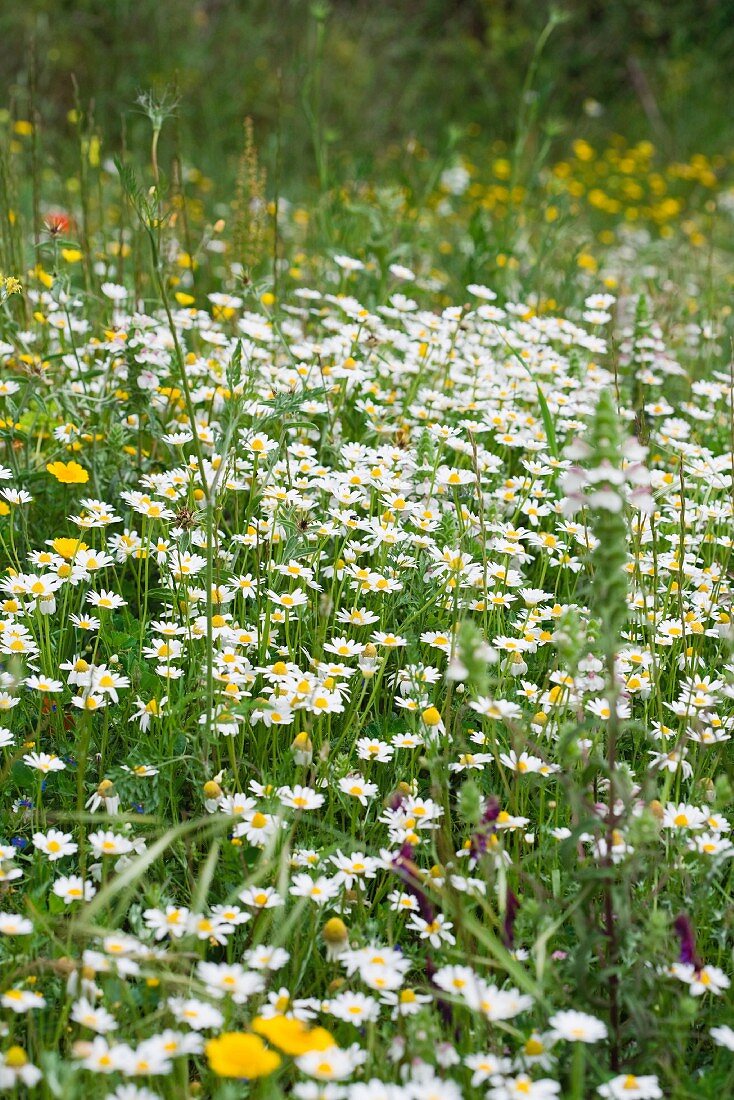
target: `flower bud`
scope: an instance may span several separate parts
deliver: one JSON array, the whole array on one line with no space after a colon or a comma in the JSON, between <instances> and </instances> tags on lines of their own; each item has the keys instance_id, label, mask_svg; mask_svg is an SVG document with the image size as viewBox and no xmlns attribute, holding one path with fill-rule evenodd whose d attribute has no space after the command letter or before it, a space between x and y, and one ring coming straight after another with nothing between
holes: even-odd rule
<instances>
[{"instance_id":1,"label":"flower bud","mask_svg":"<svg viewBox=\"0 0 734 1100\"><path fill-rule=\"evenodd\" d=\"M58 974L68 975L76 971L77 965L75 961L69 956L63 956L54 961L53 968Z\"/></svg>"},{"instance_id":2,"label":"flower bud","mask_svg":"<svg viewBox=\"0 0 734 1100\"><path fill-rule=\"evenodd\" d=\"M528 670L528 666L520 653L514 653L511 659L509 667L509 671L512 676L524 676Z\"/></svg>"},{"instance_id":3,"label":"flower bud","mask_svg":"<svg viewBox=\"0 0 734 1100\"><path fill-rule=\"evenodd\" d=\"M654 800L650 802L649 808L654 817L659 820L663 820L664 812L663 807L659 800Z\"/></svg>"},{"instance_id":4,"label":"flower bud","mask_svg":"<svg viewBox=\"0 0 734 1100\"><path fill-rule=\"evenodd\" d=\"M377 647L372 643L368 643L364 648L358 662L360 670L364 678L370 678L374 676L377 668Z\"/></svg>"},{"instance_id":5,"label":"flower bud","mask_svg":"<svg viewBox=\"0 0 734 1100\"><path fill-rule=\"evenodd\" d=\"M346 949L348 945L348 931L344 921L337 917L328 920L325 924L322 930L322 937L326 947L327 957L330 959L337 959Z\"/></svg>"},{"instance_id":6,"label":"flower bud","mask_svg":"<svg viewBox=\"0 0 734 1100\"><path fill-rule=\"evenodd\" d=\"M307 732L303 731L296 735L291 745L291 749L295 763L302 766L306 766L310 765L313 759L313 744Z\"/></svg>"}]
</instances>

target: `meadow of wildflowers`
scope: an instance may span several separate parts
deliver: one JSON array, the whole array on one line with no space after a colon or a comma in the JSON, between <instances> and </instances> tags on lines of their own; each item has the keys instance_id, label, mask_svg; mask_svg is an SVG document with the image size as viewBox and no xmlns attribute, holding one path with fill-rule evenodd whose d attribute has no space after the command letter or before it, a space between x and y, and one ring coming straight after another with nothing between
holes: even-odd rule
<instances>
[{"instance_id":1,"label":"meadow of wildflowers","mask_svg":"<svg viewBox=\"0 0 734 1100\"><path fill-rule=\"evenodd\" d=\"M165 175L156 150L167 109L148 97L153 157L144 171L102 155L100 139L75 111L81 170L66 186L38 169L34 122L5 119L0 167L0 712L0 1089L47 1097L134 1100L295 1096L307 1100L728 1097L734 1089L732 810L734 402L728 307L734 192L728 155L666 162L650 143L573 141L565 158L523 175L511 150L498 146L484 162L456 158L428 188L347 183L309 209L269 194L249 125L234 199L189 167Z\"/></svg>"}]
</instances>

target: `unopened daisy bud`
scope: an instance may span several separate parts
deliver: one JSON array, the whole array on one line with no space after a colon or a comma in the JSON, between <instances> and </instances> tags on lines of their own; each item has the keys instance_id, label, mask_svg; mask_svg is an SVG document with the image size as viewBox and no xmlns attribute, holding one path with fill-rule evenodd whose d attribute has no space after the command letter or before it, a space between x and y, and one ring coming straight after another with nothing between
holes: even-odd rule
<instances>
[{"instance_id":1,"label":"unopened daisy bud","mask_svg":"<svg viewBox=\"0 0 734 1100\"><path fill-rule=\"evenodd\" d=\"M348 945L348 931L344 922L339 917L334 917L327 921L322 930L322 935L325 945L328 959L336 959L345 951Z\"/></svg>"},{"instance_id":2,"label":"unopened daisy bud","mask_svg":"<svg viewBox=\"0 0 734 1100\"><path fill-rule=\"evenodd\" d=\"M664 810L662 805L659 800L654 800L650 802L649 808L654 817L659 820L662 820L664 815Z\"/></svg>"},{"instance_id":3,"label":"unopened daisy bud","mask_svg":"<svg viewBox=\"0 0 734 1100\"><path fill-rule=\"evenodd\" d=\"M372 643L368 643L362 652L359 659L358 664L363 677L370 678L375 674L377 666L377 647Z\"/></svg>"},{"instance_id":4,"label":"unopened daisy bud","mask_svg":"<svg viewBox=\"0 0 734 1100\"><path fill-rule=\"evenodd\" d=\"M214 780L209 780L204 784L203 789L204 796L208 800L215 800L220 798L223 792L219 784Z\"/></svg>"},{"instance_id":5,"label":"unopened daisy bud","mask_svg":"<svg viewBox=\"0 0 734 1100\"><path fill-rule=\"evenodd\" d=\"M339 977L330 982L327 988L327 993L330 995L334 994L344 987L345 983L345 978Z\"/></svg>"},{"instance_id":6,"label":"unopened daisy bud","mask_svg":"<svg viewBox=\"0 0 734 1100\"><path fill-rule=\"evenodd\" d=\"M512 657L509 667L509 671L512 676L522 676L526 674L528 670L527 664L520 653L515 653Z\"/></svg>"},{"instance_id":7,"label":"unopened daisy bud","mask_svg":"<svg viewBox=\"0 0 734 1100\"><path fill-rule=\"evenodd\" d=\"M103 779L100 783L94 795L87 801L86 806L94 812L102 806L108 814L114 815L118 813L120 806L120 797L117 792L114 783L108 779Z\"/></svg>"},{"instance_id":8,"label":"unopened daisy bud","mask_svg":"<svg viewBox=\"0 0 734 1100\"><path fill-rule=\"evenodd\" d=\"M347 928L343 920L338 917L333 917L326 922L322 930L322 934L325 941L330 944L345 942L347 937Z\"/></svg>"},{"instance_id":9,"label":"unopened daisy bud","mask_svg":"<svg viewBox=\"0 0 734 1100\"><path fill-rule=\"evenodd\" d=\"M295 763L302 766L306 766L310 765L313 759L313 744L308 734L302 730L294 739L291 745L291 749Z\"/></svg>"}]
</instances>

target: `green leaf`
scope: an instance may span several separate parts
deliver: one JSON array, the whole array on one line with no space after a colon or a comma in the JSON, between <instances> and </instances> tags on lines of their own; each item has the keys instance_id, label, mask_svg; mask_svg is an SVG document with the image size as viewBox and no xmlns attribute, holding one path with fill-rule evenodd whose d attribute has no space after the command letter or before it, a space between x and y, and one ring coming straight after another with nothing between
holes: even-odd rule
<instances>
[{"instance_id":1,"label":"green leaf","mask_svg":"<svg viewBox=\"0 0 734 1100\"><path fill-rule=\"evenodd\" d=\"M545 397L537 381L535 385L546 437L551 454L554 459L558 459L559 455L554 423Z\"/></svg>"}]
</instances>

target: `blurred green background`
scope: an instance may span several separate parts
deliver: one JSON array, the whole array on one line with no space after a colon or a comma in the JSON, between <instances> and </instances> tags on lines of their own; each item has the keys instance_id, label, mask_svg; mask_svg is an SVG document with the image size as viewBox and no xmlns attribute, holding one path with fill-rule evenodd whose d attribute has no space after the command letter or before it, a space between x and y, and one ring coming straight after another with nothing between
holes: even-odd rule
<instances>
[{"instance_id":1,"label":"blurred green background","mask_svg":"<svg viewBox=\"0 0 734 1100\"><path fill-rule=\"evenodd\" d=\"M103 154L117 151L123 138L133 148L148 125L134 102L139 91L172 83L178 91L177 138L185 157L227 187L234 174L244 117L250 114L271 181L296 194L315 181L325 184L353 174L375 174L413 137L433 156L448 147L512 139L527 73L552 7L537 0L250 0L33 0L0 4L0 69L4 78L4 104L16 119L37 112L45 155L53 155L61 167L74 153L66 118L74 103L73 73L85 113L92 107L96 127L104 136ZM531 92L547 135L566 144L575 137L617 130L632 140L649 137L670 157L730 148L732 141L731 89L734 72L734 0L563 0L557 8L566 18L550 35L539 61Z\"/></svg>"}]
</instances>

